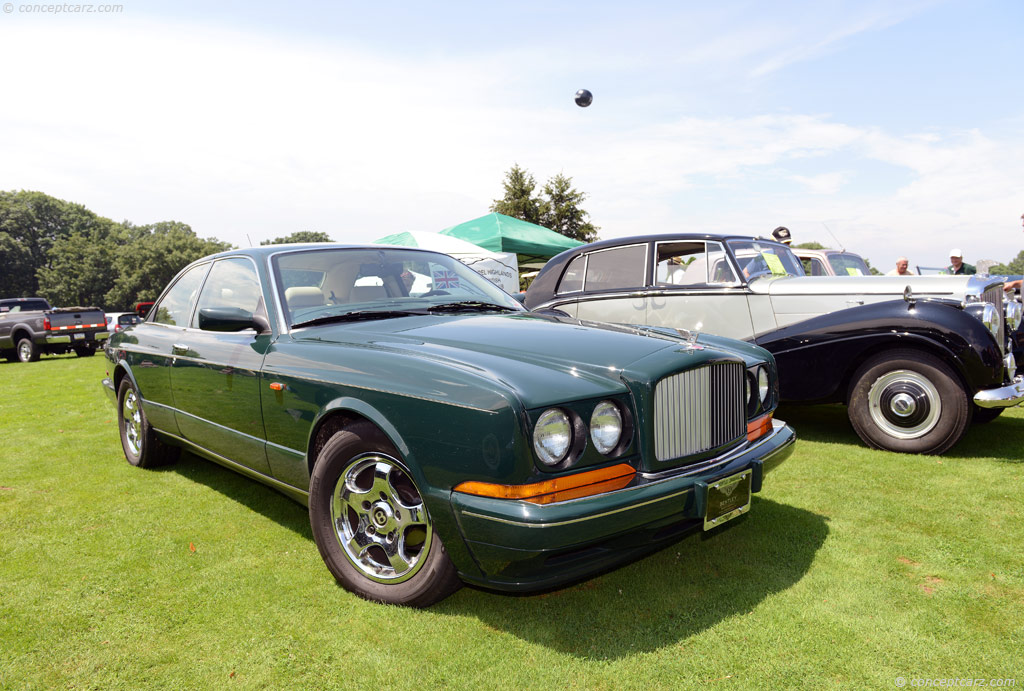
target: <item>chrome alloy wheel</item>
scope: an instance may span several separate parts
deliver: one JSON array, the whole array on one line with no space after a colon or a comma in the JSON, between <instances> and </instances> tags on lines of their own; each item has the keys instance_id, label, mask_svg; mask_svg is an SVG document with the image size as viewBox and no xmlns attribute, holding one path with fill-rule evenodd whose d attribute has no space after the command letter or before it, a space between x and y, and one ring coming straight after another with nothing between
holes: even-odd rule
<instances>
[{"instance_id":1,"label":"chrome alloy wheel","mask_svg":"<svg viewBox=\"0 0 1024 691\"><path fill-rule=\"evenodd\" d=\"M33 354L33 346L27 339L23 339L18 345L18 349L19 359L23 362L30 362Z\"/></svg>"},{"instance_id":2,"label":"chrome alloy wheel","mask_svg":"<svg viewBox=\"0 0 1024 691\"><path fill-rule=\"evenodd\" d=\"M139 408L139 402L134 390L130 386L124 394L122 406L122 415L125 425L125 439L133 456L140 456L142 451L142 423L141 412Z\"/></svg>"},{"instance_id":3,"label":"chrome alloy wheel","mask_svg":"<svg viewBox=\"0 0 1024 691\"><path fill-rule=\"evenodd\" d=\"M431 546L432 528L420 494L412 480L394 458L381 454L362 454L351 461L338 480L331 497L331 520L339 543L348 560L366 577L381 583L398 583L410 579L423 566Z\"/></svg>"},{"instance_id":4,"label":"chrome alloy wheel","mask_svg":"<svg viewBox=\"0 0 1024 691\"><path fill-rule=\"evenodd\" d=\"M894 370L883 375L873 382L868 393L869 412L873 422L887 434L900 439L912 439L921 437L933 429L939 420L942 410L941 398L934 384L922 374L909 370Z\"/></svg>"}]
</instances>

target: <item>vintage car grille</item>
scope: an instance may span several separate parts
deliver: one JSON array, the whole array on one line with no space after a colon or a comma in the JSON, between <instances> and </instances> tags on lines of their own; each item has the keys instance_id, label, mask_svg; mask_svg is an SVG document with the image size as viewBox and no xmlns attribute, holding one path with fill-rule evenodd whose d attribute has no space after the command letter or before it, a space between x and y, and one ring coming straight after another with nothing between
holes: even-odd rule
<instances>
[{"instance_id":1,"label":"vintage car grille","mask_svg":"<svg viewBox=\"0 0 1024 691\"><path fill-rule=\"evenodd\" d=\"M986 290L981 297L981 301L990 303L995 307L999 316L1000 322L999 334L997 340L1001 349L1005 351L1006 345L1006 338L1005 310L1003 302L1004 292L1001 286L996 286Z\"/></svg>"},{"instance_id":2,"label":"vintage car grille","mask_svg":"<svg viewBox=\"0 0 1024 691\"><path fill-rule=\"evenodd\" d=\"M728 443L744 435L746 431L746 421L744 413L744 366L740 363L729 362L713 364L667 377L658 382L655 391L655 454L658 462L700 453Z\"/></svg>"}]
</instances>

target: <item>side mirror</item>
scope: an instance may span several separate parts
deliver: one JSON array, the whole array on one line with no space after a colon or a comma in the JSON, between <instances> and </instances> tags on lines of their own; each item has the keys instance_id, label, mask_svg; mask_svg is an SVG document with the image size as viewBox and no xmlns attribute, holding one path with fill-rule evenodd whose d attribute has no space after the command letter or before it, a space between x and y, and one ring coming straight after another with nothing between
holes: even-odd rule
<instances>
[{"instance_id":1,"label":"side mirror","mask_svg":"<svg viewBox=\"0 0 1024 691\"><path fill-rule=\"evenodd\" d=\"M222 332L236 332L252 328L258 333L269 331L269 324L263 316L254 314L240 308L224 307L220 308L203 308L199 310L199 328L203 330Z\"/></svg>"}]
</instances>

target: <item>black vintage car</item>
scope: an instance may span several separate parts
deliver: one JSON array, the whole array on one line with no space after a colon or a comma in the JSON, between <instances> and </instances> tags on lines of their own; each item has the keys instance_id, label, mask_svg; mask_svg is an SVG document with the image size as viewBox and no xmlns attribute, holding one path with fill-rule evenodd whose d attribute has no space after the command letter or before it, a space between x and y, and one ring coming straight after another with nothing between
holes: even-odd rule
<instances>
[{"instance_id":1,"label":"black vintage car","mask_svg":"<svg viewBox=\"0 0 1024 691\"><path fill-rule=\"evenodd\" d=\"M525 305L534 311L555 310L580 319L709 332L754 342L773 353L779 365L782 400L794 402L840 402L848 405L850 422L863 441L873 447L912 453L943 453L962 437L970 423L992 421L1004 408L1024 402L1024 377L1018 375L1011 339L1021 323L1021 303L1004 300L1003 278L981 276L806 276L800 261L787 246L762 238L700 234L677 234L622 238L583 245L556 256L543 268L525 295Z\"/></svg>"}]
</instances>

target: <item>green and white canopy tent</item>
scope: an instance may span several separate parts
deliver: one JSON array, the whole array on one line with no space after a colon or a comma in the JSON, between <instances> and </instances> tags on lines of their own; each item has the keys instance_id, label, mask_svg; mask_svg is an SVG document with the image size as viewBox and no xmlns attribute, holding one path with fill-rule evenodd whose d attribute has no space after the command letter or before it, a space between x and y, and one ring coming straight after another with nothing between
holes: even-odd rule
<instances>
[{"instance_id":1,"label":"green and white canopy tent","mask_svg":"<svg viewBox=\"0 0 1024 691\"><path fill-rule=\"evenodd\" d=\"M484 276L510 294L520 292L516 254L509 252L493 252L467 241L433 232L409 231L390 235L377 239L374 243L419 248L441 252L457 259Z\"/></svg>"},{"instance_id":2,"label":"green and white canopy tent","mask_svg":"<svg viewBox=\"0 0 1024 691\"><path fill-rule=\"evenodd\" d=\"M580 241L572 239L538 225L497 213L491 213L440 231L441 235L462 239L480 247L496 252L511 252L517 255L519 268L541 268L547 260L565 250L584 244Z\"/></svg>"}]
</instances>

